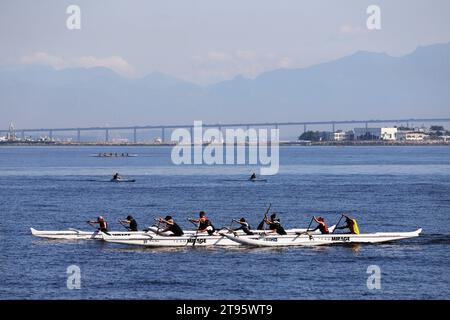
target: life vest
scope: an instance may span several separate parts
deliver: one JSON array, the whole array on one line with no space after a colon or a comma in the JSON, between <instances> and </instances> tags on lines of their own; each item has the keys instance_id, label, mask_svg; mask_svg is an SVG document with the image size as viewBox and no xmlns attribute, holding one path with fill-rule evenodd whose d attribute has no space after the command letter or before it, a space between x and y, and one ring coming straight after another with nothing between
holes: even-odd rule
<instances>
[{"instance_id":1,"label":"life vest","mask_svg":"<svg viewBox=\"0 0 450 320\"><path fill-rule=\"evenodd\" d=\"M210 221L207 217L204 217L199 219L199 230L205 230L207 227L212 225Z\"/></svg>"},{"instance_id":2,"label":"life vest","mask_svg":"<svg viewBox=\"0 0 450 320\"><path fill-rule=\"evenodd\" d=\"M99 226L101 230L108 230L108 226L106 221L104 219L103 221L99 221Z\"/></svg>"},{"instance_id":3,"label":"life vest","mask_svg":"<svg viewBox=\"0 0 450 320\"><path fill-rule=\"evenodd\" d=\"M322 234L329 234L329 230L328 226L326 222L322 221L323 222L319 224L319 230L320 230Z\"/></svg>"},{"instance_id":4,"label":"life vest","mask_svg":"<svg viewBox=\"0 0 450 320\"><path fill-rule=\"evenodd\" d=\"M359 230L357 223L355 219L350 220L352 221L349 226L349 228L352 234L358 234L360 233Z\"/></svg>"}]
</instances>

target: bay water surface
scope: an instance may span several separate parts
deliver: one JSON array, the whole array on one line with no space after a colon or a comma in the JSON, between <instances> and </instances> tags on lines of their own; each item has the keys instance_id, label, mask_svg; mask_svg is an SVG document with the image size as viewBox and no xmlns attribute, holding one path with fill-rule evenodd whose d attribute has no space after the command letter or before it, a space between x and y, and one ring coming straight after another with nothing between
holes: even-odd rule
<instances>
[{"instance_id":1,"label":"bay water surface","mask_svg":"<svg viewBox=\"0 0 450 320\"><path fill-rule=\"evenodd\" d=\"M280 173L267 177L267 182L252 183L245 180L259 167L240 165L205 166L172 165L170 147L79 147L67 146L31 147L1 146L0 154L0 299L371 299L450 299L450 147L396 147L392 146L360 147L280 147ZM153 223L153 219L170 214L185 230L194 227L185 219L198 216L199 210L204 210L216 226L229 226L231 219L244 217L256 228L270 202L286 228L307 227L312 215L320 215L326 218L330 225L336 223L342 213L348 213L357 219L361 232L410 231L423 227L423 234L417 238L387 244L359 245L341 245L312 248L205 248L153 249L105 243L101 241L67 241L38 239L31 235L30 226L40 230L91 229L84 221L103 215L109 222L111 230L123 230L116 220L133 214L141 229ZM77 264L81 271L81 290L67 289L67 267ZM367 267L377 265L381 271L381 289L369 290L367 286ZM100 152L127 152L138 157L99 158L90 156ZM135 183L112 183L108 181L115 171L128 178L137 179Z\"/></svg>"}]
</instances>

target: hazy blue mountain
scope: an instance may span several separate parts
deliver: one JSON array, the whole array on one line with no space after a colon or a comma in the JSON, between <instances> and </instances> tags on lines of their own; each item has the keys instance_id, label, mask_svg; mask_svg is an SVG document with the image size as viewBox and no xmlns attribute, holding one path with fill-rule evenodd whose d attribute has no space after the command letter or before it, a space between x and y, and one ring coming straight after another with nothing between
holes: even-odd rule
<instances>
[{"instance_id":1,"label":"hazy blue mountain","mask_svg":"<svg viewBox=\"0 0 450 320\"><path fill-rule=\"evenodd\" d=\"M419 48L412 53L402 57L392 57L382 53L359 52L337 60L302 69L280 69L264 73L253 80L238 76L230 80L203 87L159 73L153 73L139 79L125 78L106 68L74 69L55 70L48 67L36 66L0 67L0 126L5 127L12 120L19 127L60 127L67 126L190 123L195 119L207 122L321 120L400 118L405 117L450 117L450 44L440 44Z\"/></svg>"}]
</instances>

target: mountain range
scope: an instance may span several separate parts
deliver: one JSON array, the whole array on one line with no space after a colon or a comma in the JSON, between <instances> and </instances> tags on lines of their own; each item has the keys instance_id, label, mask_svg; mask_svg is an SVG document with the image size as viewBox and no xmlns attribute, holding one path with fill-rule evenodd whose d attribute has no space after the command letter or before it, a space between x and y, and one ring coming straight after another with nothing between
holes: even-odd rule
<instances>
[{"instance_id":1,"label":"mountain range","mask_svg":"<svg viewBox=\"0 0 450 320\"><path fill-rule=\"evenodd\" d=\"M215 122L306 121L325 120L450 117L450 44L436 44L418 48L410 54L400 57L393 57L383 53L360 52L332 61L305 68L291 69L281 69L265 72L253 79L238 76L232 79L206 86L201 86L160 73L152 73L140 79L125 78L106 68L100 67L56 70L46 66L5 66L0 68L0 96L1 126L6 127L11 120L19 127L53 127L109 125L181 124L201 120L208 123Z\"/></svg>"}]
</instances>

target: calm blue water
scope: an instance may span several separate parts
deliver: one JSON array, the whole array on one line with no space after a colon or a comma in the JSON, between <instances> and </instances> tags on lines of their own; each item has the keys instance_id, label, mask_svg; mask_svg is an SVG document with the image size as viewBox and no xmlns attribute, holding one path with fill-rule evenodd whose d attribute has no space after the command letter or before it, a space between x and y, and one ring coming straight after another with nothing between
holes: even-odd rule
<instances>
[{"instance_id":1,"label":"calm blue water","mask_svg":"<svg viewBox=\"0 0 450 320\"><path fill-rule=\"evenodd\" d=\"M256 168L249 166L172 166L169 147L0 147L0 299L309 299L450 299L450 147L297 147L281 148L281 166L279 175L269 177L267 184L224 180L245 178ZM310 248L254 249L193 248L160 250L108 244L100 241L65 241L39 240L30 234L29 227L50 230L70 228L90 229L83 221L103 214L118 231L121 227L113 222L129 214L134 215L142 227L152 223L152 218L171 213L185 229L192 228L185 218L194 216L198 210L205 210L216 226L229 225L231 218L247 217L253 225L258 224L269 202L286 227L306 227L312 214L325 216L331 224L337 220L340 212L349 212L357 218L362 232L383 231L412 231L419 227L425 229L422 237L391 244ZM66 268L73 263L81 268L81 290L68 290ZM382 270L381 290L367 290L368 265L378 265ZM90 153L111 152L138 153L138 158L93 158ZM116 184L106 182L115 170L137 182Z\"/></svg>"}]
</instances>

